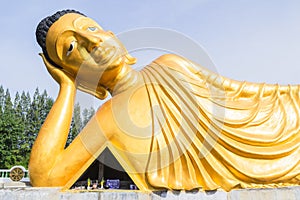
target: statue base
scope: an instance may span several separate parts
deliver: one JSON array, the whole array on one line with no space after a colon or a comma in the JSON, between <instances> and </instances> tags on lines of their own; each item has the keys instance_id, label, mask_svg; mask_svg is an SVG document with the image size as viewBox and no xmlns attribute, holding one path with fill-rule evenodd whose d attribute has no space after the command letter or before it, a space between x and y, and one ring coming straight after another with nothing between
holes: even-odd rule
<instances>
[{"instance_id":1,"label":"statue base","mask_svg":"<svg viewBox=\"0 0 300 200\"><path fill-rule=\"evenodd\" d=\"M38 188L34 187L18 188L0 188L0 200L14 200L18 199L27 200L33 200L37 199L50 200L56 199L65 200L79 200L83 199L96 200L100 199L129 200L135 199L138 200L146 199L153 200L176 200L180 199L191 200L197 199L206 200L235 200L244 199L242 200L258 199L279 200L284 199L295 200L300 198L300 186L294 187L287 187L267 189L245 189L233 190L230 192L226 192L221 190L211 191L177 191L157 192L149 193L136 190L69 190L61 193L60 188Z\"/></svg>"}]
</instances>

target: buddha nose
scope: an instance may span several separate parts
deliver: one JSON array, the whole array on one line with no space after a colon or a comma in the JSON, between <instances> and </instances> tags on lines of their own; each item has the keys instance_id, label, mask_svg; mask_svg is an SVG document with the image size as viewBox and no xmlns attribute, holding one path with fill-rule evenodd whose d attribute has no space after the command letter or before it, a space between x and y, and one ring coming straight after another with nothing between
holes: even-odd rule
<instances>
[{"instance_id":1,"label":"buddha nose","mask_svg":"<svg viewBox=\"0 0 300 200\"><path fill-rule=\"evenodd\" d=\"M77 32L78 35L83 44L84 44L89 52L91 52L95 47L99 46L102 41L103 43L103 38L102 40L101 36L93 34L86 33L82 32L78 31L80 32Z\"/></svg>"}]
</instances>

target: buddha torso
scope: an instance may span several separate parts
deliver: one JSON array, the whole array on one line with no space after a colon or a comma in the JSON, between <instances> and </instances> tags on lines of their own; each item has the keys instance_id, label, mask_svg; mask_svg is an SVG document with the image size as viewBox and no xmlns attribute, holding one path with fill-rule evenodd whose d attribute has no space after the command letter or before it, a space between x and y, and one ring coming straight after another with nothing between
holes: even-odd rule
<instances>
[{"instance_id":1,"label":"buddha torso","mask_svg":"<svg viewBox=\"0 0 300 200\"><path fill-rule=\"evenodd\" d=\"M114 123L118 130L109 140L119 153L125 154L132 166L133 171L141 173L146 182L153 187L162 187L172 189L190 189L202 187L206 189L215 189L221 187L227 190L236 187L246 187L252 184L260 184L266 182L274 184L279 183L293 184L298 180L294 178L299 172L297 165L299 158L298 152L299 134L299 86L284 86L248 83L235 81L221 77L174 55L167 55L159 58L140 72L143 78L137 84L126 91L113 97L109 102L112 113Z\"/></svg>"}]
</instances>

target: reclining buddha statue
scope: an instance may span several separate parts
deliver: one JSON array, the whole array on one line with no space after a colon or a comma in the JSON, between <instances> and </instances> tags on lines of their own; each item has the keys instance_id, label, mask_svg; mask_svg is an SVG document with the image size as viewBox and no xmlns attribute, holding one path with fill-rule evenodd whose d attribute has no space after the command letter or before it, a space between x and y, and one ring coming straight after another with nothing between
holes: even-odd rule
<instances>
[{"instance_id":1,"label":"reclining buddha statue","mask_svg":"<svg viewBox=\"0 0 300 200\"><path fill-rule=\"evenodd\" d=\"M136 61L112 32L103 30L96 22L76 10L62 10L42 20L39 24L36 31L37 40L42 49L41 56L49 73L60 86L59 94L40 130L32 149L29 167L32 186L53 186L70 187L102 152L106 147L110 150L140 190L157 190L161 189L178 190L190 190L200 188L207 190L222 189L229 191L235 188L273 187L299 185L300 163L300 107L299 86L286 86L240 82L223 77L181 56L172 54L162 55L139 71L133 69L132 66ZM69 146L65 148L72 117L74 103L77 89L104 100L109 93L112 97L104 103Z\"/></svg>"}]
</instances>

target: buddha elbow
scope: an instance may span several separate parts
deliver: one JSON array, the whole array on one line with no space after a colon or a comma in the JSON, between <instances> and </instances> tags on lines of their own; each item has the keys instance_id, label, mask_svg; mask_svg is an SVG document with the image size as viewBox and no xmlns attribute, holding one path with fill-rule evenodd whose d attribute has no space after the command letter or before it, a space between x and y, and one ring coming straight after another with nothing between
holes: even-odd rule
<instances>
[{"instance_id":1,"label":"buddha elbow","mask_svg":"<svg viewBox=\"0 0 300 200\"><path fill-rule=\"evenodd\" d=\"M34 172L29 171L30 181L32 186L37 187L60 187L64 185L66 183L60 179L64 178L63 177L55 176L51 175L51 173L50 171L46 171L30 169Z\"/></svg>"},{"instance_id":2,"label":"buddha elbow","mask_svg":"<svg viewBox=\"0 0 300 200\"><path fill-rule=\"evenodd\" d=\"M50 186L48 184L48 173L42 172L44 171L36 170L35 168L29 167L29 172L30 182L32 186L37 187L46 187Z\"/></svg>"}]
</instances>

